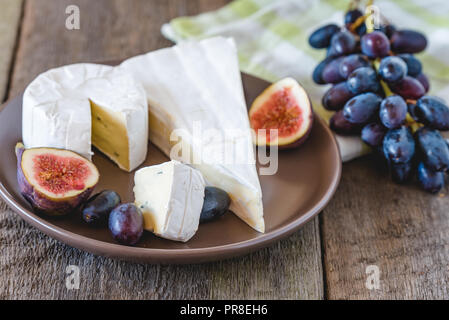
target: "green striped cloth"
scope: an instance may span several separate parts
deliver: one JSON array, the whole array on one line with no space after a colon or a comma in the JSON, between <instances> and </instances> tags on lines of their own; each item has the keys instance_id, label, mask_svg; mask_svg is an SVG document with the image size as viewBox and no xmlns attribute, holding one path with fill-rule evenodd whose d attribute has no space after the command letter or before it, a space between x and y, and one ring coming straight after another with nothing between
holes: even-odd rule
<instances>
[{"instance_id":1,"label":"green striped cloth","mask_svg":"<svg viewBox=\"0 0 449 320\"><path fill-rule=\"evenodd\" d=\"M240 66L243 71L273 82L288 75L294 77L303 85L310 95L316 112L326 120L332 115L321 106L321 97L329 86L317 86L310 78L316 64L324 58L325 51L312 49L308 44L308 36L318 27L324 24L334 22L342 25L344 13L348 7L350 0L236 0L216 11L204 13L194 17L179 17L161 27L163 35L175 42L190 39L198 39L220 35L234 38L238 47ZM449 2L445 0L403 0L387 1L373 1L379 8L382 15L398 27L419 30L427 35L429 42L427 50L419 56L424 66L424 72L429 76L431 83L431 93L440 96L449 101ZM344 162L370 151L359 138L337 136Z\"/></svg>"}]
</instances>

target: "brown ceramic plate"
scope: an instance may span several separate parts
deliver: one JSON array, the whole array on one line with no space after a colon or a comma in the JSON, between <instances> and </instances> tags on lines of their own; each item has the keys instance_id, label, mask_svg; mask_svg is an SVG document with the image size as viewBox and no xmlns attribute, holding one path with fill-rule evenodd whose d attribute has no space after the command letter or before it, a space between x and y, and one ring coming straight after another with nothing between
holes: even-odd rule
<instances>
[{"instance_id":1,"label":"brown ceramic plate","mask_svg":"<svg viewBox=\"0 0 449 320\"><path fill-rule=\"evenodd\" d=\"M129 247L117 244L111 237L107 228L94 229L86 225L77 213L67 217L55 218L37 215L32 212L29 205L20 194L16 180L16 160L13 147L21 138L22 97L18 95L0 108L0 145L2 149L0 156L0 194L6 201L23 219L43 232L71 246L99 255L121 259L151 263L196 263L227 258L244 254L259 249L291 234L322 210L334 193L339 182L341 171L341 162L338 148L333 135L327 126L316 116L310 138L299 149L280 151L278 173L271 176L260 176L263 197L266 233L262 234L253 230L230 212L217 221L201 225L195 236L185 244L159 238L146 231L137 247ZM109 189L117 190L124 202L133 202L133 174L122 171L98 151L92 159L100 171L101 178L96 190ZM243 79L248 106L257 95L270 84L266 82L244 74ZM147 161L142 166L157 164L169 159L150 143Z\"/></svg>"}]
</instances>

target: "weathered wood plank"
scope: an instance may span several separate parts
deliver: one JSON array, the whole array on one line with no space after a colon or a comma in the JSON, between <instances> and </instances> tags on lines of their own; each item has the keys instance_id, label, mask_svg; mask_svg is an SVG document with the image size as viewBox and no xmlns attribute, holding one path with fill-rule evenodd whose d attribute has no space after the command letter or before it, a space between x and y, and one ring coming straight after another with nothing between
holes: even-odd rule
<instances>
[{"instance_id":1,"label":"weathered wood plank","mask_svg":"<svg viewBox=\"0 0 449 320\"><path fill-rule=\"evenodd\" d=\"M64 245L31 228L6 207L4 203L0 203L0 298L63 298L110 299L143 298L147 299L266 298L323 298L323 292L318 220L314 219L295 235L269 248L241 258L209 264L185 266L167 266L132 264L95 256ZM215 9L225 4L227 0L170 0L139 1L107 0L33 0L27 2L18 53L14 70L10 96L17 94L39 73L54 66L81 61L89 62L124 58L171 44L160 35L160 26L173 17ZM69 31L65 27L65 7L70 4L78 5L81 10L81 29ZM80 290L67 290L65 286L65 269L68 264L80 266L81 276Z\"/></svg>"},{"instance_id":2,"label":"weathered wood plank","mask_svg":"<svg viewBox=\"0 0 449 320\"><path fill-rule=\"evenodd\" d=\"M212 265L210 274L212 282L210 293L210 299L322 299L324 294L323 289L323 278L321 264L321 253L319 234L319 220L315 218L299 231L289 238L273 245L273 247L255 253L249 258L244 258L220 262Z\"/></svg>"},{"instance_id":3,"label":"weathered wood plank","mask_svg":"<svg viewBox=\"0 0 449 320\"><path fill-rule=\"evenodd\" d=\"M342 180L336 195L321 217L322 234L324 245L324 264L326 277L327 297L333 299L449 299L449 198L427 194L419 189L416 185L400 186L391 182L385 169L377 168L375 158L369 157L344 164ZM370 265L378 266L380 273L380 289L371 291L364 285L367 279L366 268Z\"/></svg>"},{"instance_id":4,"label":"weathered wood plank","mask_svg":"<svg viewBox=\"0 0 449 320\"><path fill-rule=\"evenodd\" d=\"M20 21L22 9L22 0L5 0L1 2L0 19L0 102L4 99L8 84L11 64L13 57Z\"/></svg>"}]
</instances>

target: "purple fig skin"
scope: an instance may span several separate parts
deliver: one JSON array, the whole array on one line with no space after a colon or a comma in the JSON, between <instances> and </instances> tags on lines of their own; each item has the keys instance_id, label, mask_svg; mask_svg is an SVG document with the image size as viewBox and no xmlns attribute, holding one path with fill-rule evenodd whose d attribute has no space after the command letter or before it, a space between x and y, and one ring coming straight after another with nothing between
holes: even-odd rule
<instances>
[{"instance_id":1,"label":"purple fig skin","mask_svg":"<svg viewBox=\"0 0 449 320\"><path fill-rule=\"evenodd\" d=\"M307 131L304 133L302 137L301 137L297 140L289 144L283 145L279 145L278 148L280 150L285 150L292 149L296 148L300 146L306 141L310 134L312 130L314 121L314 117L313 108L310 116L307 120L309 123Z\"/></svg>"},{"instance_id":2,"label":"purple fig skin","mask_svg":"<svg viewBox=\"0 0 449 320\"><path fill-rule=\"evenodd\" d=\"M22 195L30 204L35 212L52 216L62 216L70 213L74 211L83 203L88 199L96 185L88 188L80 194L73 197L62 198L57 200L49 198L48 196L37 190L28 182L23 172L21 163L23 154L25 149L22 143L18 143L15 149L17 160L17 177L19 189Z\"/></svg>"}]
</instances>

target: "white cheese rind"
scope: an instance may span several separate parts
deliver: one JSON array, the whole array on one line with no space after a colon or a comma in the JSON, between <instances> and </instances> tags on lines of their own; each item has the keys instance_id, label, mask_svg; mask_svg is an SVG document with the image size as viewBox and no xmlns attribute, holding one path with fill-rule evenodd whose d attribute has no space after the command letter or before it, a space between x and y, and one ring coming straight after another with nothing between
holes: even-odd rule
<instances>
[{"instance_id":1,"label":"white cheese rind","mask_svg":"<svg viewBox=\"0 0 449 320\"><path fill-rule=\"evenodd\" d=\"M204 196L205 182L200 172L186 165L174 160L162 164L143 168L136 171L134 179L135 184L134 188L135 204L142 210L144 217L144 225L145 229L152 232L161 237L172 240L185 242L192 238L198 228L200 216L204 200Z\"/></svg>"},{"instance_id":2,"label":"white cheese rind","mask_svg":"<svg viewBox=\"0 0 449 320\"><path fill-rule=\"evenodd\" d=\"M147 151L148 114L145 90L131 75L118 68L103 65L82 63L52 69L40 75L26 88L23 99L22 134L25 148L44 147L51 147L71 150L89 159L92 155L91 146L91 117L90 100L107 110L122 114L125 120L129 143L129 158L130 170L132 170L145 160Z\"/></svg>"},{"instance_id":3,"label":"white cheese rind","mask_svg":"<svg viewBox=\"0 0 449 320\"><path fill-rule=\"evenodd\" d=\"M159 50L125 60L121 66L142 82L148 98L150 116L159 126L150 126L150 140L169 156L173 145L169 139L169 133L176 129L182 129L183 133L182 140L190 150L191 155L200 157L202 161L186 161L202 173L208 184L218 187L229 193L232 200L231 209L235 214L259 232L265 232L263 215L262 194L256 168L249 122L238 63L236 47L233 40L220 37L194 42L183 42L176 46ZM203 149L216 148L215 158L224 157L228 154L222 147L227 144L238 146L236 155L247 157L242 161L226 162L201 156ZM237 130L239 133L231 138L218 135L198 141L193 139L195 127L199 123L202 131L215 130L222 133Z\"/></svg>"}]
</instances>

